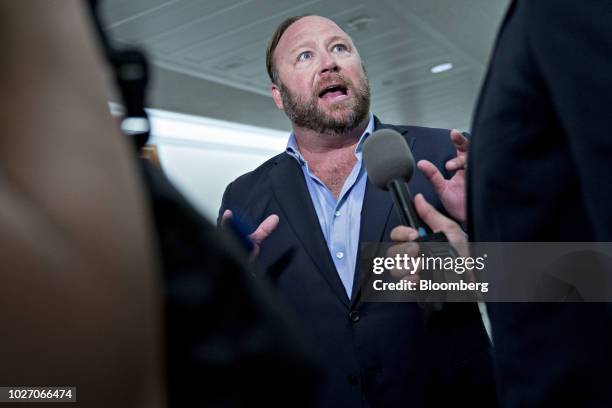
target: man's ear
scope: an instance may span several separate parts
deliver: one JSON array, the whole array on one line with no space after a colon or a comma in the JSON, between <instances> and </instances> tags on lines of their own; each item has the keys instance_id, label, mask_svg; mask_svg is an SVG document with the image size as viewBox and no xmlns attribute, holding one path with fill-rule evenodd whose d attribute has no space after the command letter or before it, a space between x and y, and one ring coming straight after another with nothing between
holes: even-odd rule
<instances>
[{"instance_id":1,"label":"man's ear","mask_svg":"<svg viewBox=\"0 0 612 408\"><path fill-rule=\"evenodd\" d=\"M281 95L281 93L277 85L273 83L271 86L272 97L273 97L275 103L278 108L279 109L284 111L284 107Z\"/></svg>"}]
</instances>

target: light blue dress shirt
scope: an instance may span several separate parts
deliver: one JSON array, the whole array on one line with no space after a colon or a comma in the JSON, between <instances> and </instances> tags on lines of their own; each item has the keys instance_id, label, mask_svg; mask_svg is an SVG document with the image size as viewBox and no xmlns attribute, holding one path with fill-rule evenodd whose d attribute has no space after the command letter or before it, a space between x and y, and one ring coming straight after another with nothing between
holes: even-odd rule
<instances>
[{"instance_id":1,"label":"light blue dress shirt","mask_svg":"<svg viewBox=\"0 0 612 408\"><path fill-rule=\"evenodd\" d=\"M337 201L329 189L310 170L308 164L299 151L295 136L292 132L287 145L286 152L297 160L302 169L314 208L318 217L321 229L339 276L350 300L351 297L359 244L361 213L364 197L367 178L366 170L362 163L362 149L364 141L374 130L374 116L370 114L370 120L364 132L357 143L355 151L356 162L351 172L345 181Z\"/></svg>"}]
</instances>

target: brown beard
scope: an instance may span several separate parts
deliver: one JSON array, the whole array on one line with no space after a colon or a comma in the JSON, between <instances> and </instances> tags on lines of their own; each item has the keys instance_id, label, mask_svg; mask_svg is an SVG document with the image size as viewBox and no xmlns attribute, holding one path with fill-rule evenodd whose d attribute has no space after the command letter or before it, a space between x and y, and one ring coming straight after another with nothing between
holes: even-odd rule
<instances>
[{"instance_id":1,"label":"brown beard","mask_svg":"<svg viewBox=\"0 0 612 408\"><path fill-rule=\"evenodd\" d=\"M308 101L296 96L286 87L280 82L279 88L284 108L286 114L293 124L303 128L309 129L321 134L336 135L342 135L350 132L359 126L365 119L369 113L370 105L370 91L368 77L364 74L359 82L359 86L356 87L342 76L338 74L335 78L344 84L354 98L349 101L338 103L338 106L331 108L338 111L347 109L346 103L352 103L348 113L338 118L323 111L319 108L318 103L319 96L318 92L312 94Z\"/></svg>"}]
</instances>

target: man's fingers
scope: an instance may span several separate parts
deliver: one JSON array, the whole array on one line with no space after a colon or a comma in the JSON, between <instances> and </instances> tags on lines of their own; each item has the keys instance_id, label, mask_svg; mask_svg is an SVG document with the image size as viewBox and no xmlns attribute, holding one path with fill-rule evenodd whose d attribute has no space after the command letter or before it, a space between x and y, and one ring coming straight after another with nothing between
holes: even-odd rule
<instances>
[{"instance_id":1,"label":"man's fingers","mask_svg":"<svg viewBox=\"0 0 612 408\"><path fill-rule=\"evenodd\" d=\"M467 162L467 157L465 156L459 156L446 162L445 166L448 171L453 171L462 170L466 168Z\"/></svg>"},{"instance_id":2,"label":"man's fingers","mask_svg":"<svg viewBox=\"0 0 612 408\"><path fill-rule=\"evenodd\" d=\"M414 241L419 236L418 232L414 229L406 226L396 226L391 232L390 236L391 240L398 242L403 242Z\"/></svg>"},{"instance_id":3,"label":"man's fingers","mask_svg":"<svg viewBox=\"0 0 612 408\"><path fill-rule=\"evenodd\" d=\"M414 242L404 242L402 243L391 246L387 251L386 256L390 258L395 258L398 254L403 260L405 255L410 258L413 258L418 256L420 252L420 247L418 243ZM392 277L396 279L403 279L411 280L412 278L419 279L414 275L419 271L412 270L410 261L400 264L402 265L399 269L395 267L388 269Z\"/></svg>"},{"instance_id":4,"label":"man's fingers","mask_svg":"<svg viewBox=\"0 0 612 408\"><path fill-rule=\"evenodd\" d=\"M220 223L221 228L222 227L226 227L228 222L233 216L233 214L231 210L227 209L223 212Z\"/></svg>"},{"instance_id":5,"label":"man's fingers","mask_svg":"<svg viewBox=\"0 0 612 408\"><path fill-rule=\"evenodd\" d=\"M437 167L430 162L426 160L420 160L417 164L418 169L422 172L432 185L435 191L439 194L444 190L446 181L440 172Z\"/></svg>"},{"instance_id":6,"label":"man's fingers","mask_svg":"<svg viewBox=\"0 0 612 408\"><path fill-rule=\"evenodd\" d=\"M259 226L249 237L257 244L259 244L266 238L275 230L279 223L279 218L277 214L272 214L265 219Z\"/></svg>"},{"instance_id":7,"label":"man's fingers","mask_svg":"<svg viewBox=\"0 0 612 408\"><path fill-rule=\"evenodd\" d=\"M455 129L452 129L450 133L450 137L452 142L455 146L458 152L460 152L464 153L468 151L469 147L469 141L462 133Z\"/></svg>"},{"instance_id":8,"label":"man's fingers","mask_svg":"<svg viewBox=\"0 0 612 408\"><path fill-rule=\"evenodd\" d=\"M467 246L467 238L458 223L446 217L439 212L430 204L426 201L422 194L418 194L415 198L415 205L417 212L423 221L435 232L443 232L447 239L461 256L469 256L469 250Z\"/></svg>"},{"instance_id":9,"label":"man's fingers","mask_svg":"<svg viewBox=\"0 0 612 408\"><path fill-rule=\"evenodd\" d=\"M452 142L455 146L457 154L456 157L446 162L445 166L448 171L455 171L460 170L465 168L467 164L467 154L469 147L469 140L465 136L455 129L450 132Z\"/></svg>"},{"instance_id":10,"label":"man's fingers","mask_svg":"<svg viewBox=\"0 0 612 408\"><path fill-rule=\"evenodd\" d=\"M415 198L415 206L418 214L423 221L435 232L447 232L455 226L459 227L455 222L443 215L438 211L429 203L425 199L422 194L418 194Z\"/></svg>"},{"instance_id":11,"label":"man's fingers","mask_svg":"<svg viewBox=\"0 0 612 408\"><path fill-rule=\"evenodd\" d=\"M394 257L395 259L396 255L400 255L402 258L404 254L410 257L415 257L419 255L420 251L420 247L418 243L414 242L404 242L399 244L394 245L388 248L387 253L386 252L387 257Z\"/></svg>"}]
</instances>

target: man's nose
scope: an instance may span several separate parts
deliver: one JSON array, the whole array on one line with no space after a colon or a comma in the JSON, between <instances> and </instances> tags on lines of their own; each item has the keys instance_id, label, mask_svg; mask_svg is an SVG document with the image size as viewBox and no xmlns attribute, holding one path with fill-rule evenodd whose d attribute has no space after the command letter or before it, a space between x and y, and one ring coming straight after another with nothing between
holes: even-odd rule
<instances>
[{"instance_id":1,"label":"man's nose","mask_svg":"<svg viewBox=\"0 0 612 408\"><path fill-rule=\"evenodd\" d=\"M329 53L324 53L321 59L320 72L320 74L327 74L339 71L339 67L334 56Z\"/></svg>"}]
</instances>

